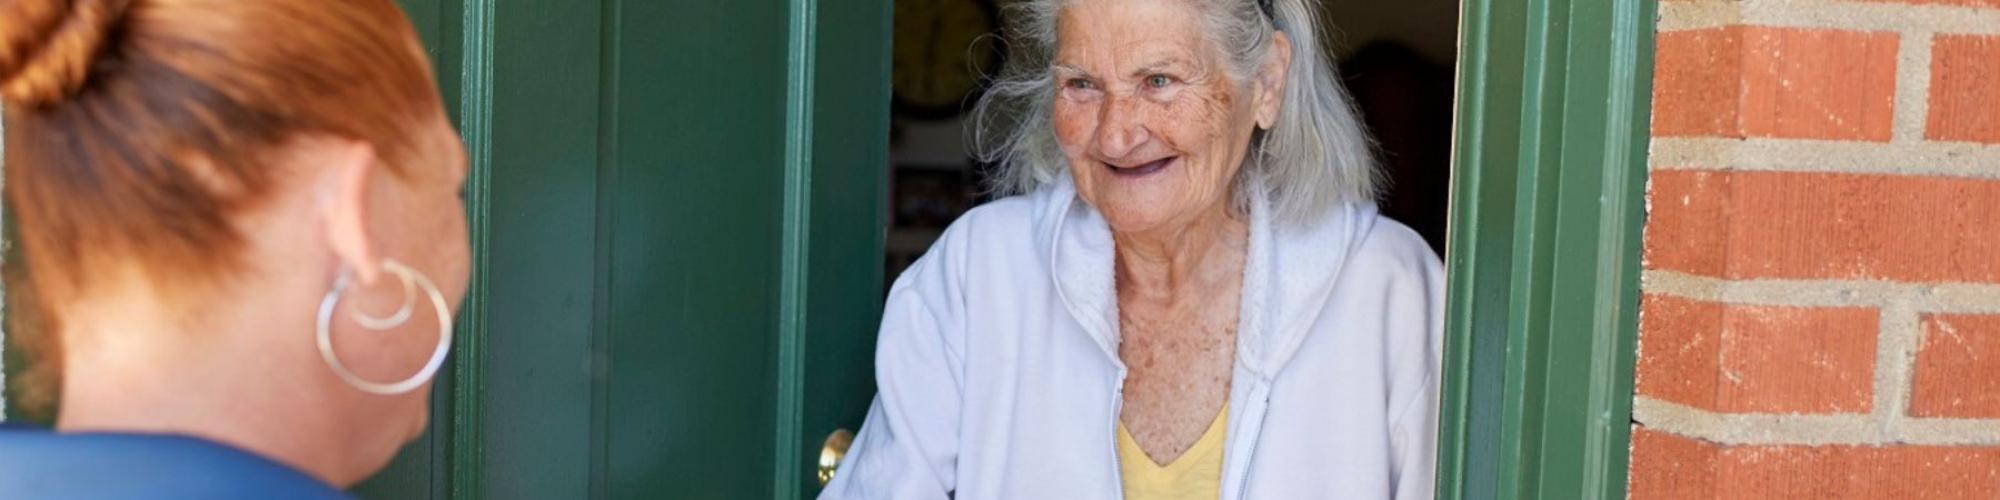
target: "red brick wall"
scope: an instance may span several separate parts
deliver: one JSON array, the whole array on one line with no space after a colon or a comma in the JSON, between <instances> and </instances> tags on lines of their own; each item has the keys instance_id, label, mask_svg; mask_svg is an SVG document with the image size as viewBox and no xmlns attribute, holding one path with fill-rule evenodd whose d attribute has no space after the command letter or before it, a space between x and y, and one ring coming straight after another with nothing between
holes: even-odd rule
<instances>
[{"instance_id":1,"label":"red brick wall","mask_svg":"<svg viewBox=\"0 0 2000 500\"><path fill-rule=\"evenodd\" d=\"M1663 0L1657 45L1652 157L1630 484L1632 498L2000 498L2000 0Z\"/></svg>"}]
</instances>

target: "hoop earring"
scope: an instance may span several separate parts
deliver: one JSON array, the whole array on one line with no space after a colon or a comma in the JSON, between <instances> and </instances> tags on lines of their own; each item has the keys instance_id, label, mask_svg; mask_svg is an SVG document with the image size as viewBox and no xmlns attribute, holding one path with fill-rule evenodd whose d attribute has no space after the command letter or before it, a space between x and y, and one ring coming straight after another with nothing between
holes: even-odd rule
<instances>
[{"instance_id":1,"label":"hoop earring","mask_svg":"<svg viewBox=\"0 0 2000 500\"><path fill-rule=\"evenodd\" d=\"M351 317L363 328L374 331L384 331L400 326L408 321L413 313L416 300L416 281L404 274L402 281L405 300L396 312L387 317L380 318L368 315L364 311L356 310Z\"/></svg>"},{"instance_id":2,"label":"hoop earring","mask_svg":"<svg viewBox=\"0 0 2000 500\"><path fill-rule=\"evenodd\" d=\"M381 395L395 395L407 393L434 379L449 350L453 335L453 324L448 304L443 295L427 276L392 259L383 260L383 269L398 276L404 281L406 290L423 289L436 310L440 326L438 343L431 357L419 372L401 381L390 383L368 381L353 373L336 356L332 347L330 329L333 313L352 282L352 272L343 271L321 302L317 315L316 338L318 349L325 363L347 384L365 392ZM405 308L389 318L372 318L359 313L354 314L355 320L365 328L374 331L384 331L406 323L413 307L407 303ZM414 302L414 292L410 297L406 302Z\"/></svg>"}]
</instances>

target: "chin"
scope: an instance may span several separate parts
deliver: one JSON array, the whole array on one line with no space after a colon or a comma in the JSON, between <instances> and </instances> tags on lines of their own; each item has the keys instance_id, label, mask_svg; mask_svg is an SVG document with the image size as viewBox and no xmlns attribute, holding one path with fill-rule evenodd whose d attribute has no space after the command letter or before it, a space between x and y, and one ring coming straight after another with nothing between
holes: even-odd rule
<instances>
[{"instance_id":1,"label":"chin","mask_svg":"<svg viewBox=\"0 0 2000 500\"><path fill-rule=\"evenodd\" d=\"M384 470L399 452L406 446L421 437L427 426L427 418L419 418L414 424L408 426L409 431L392 434L387 432L391 428L384 428L382 433L364 438L368 440L367 447L354 457L353 469L357 474L351 480L351 484L341 485L344 489L374 476Z\"/></svg>"},{"instance_id":2,"label":"chin","mask_svg":"<svg viewBox=\"0 0 2000 500\"><path fill-rule=\"evenodd\" d=\"M385 470L402 446L399 445L388 449L385 453L378 450L371 450L370 454L361 458L355 464L349 477L339 479L334 482L334 486L344 489L348 489L375 476Z\"/></svg>"},{"instance_id":3,"label":"chin","mask_svg":"<svg viewBox=\"0 0 2000 500\"><path fill-rule=\"evenodd\" d=\"M1112 230L1123 233L1142 232L1158 229L1192 219L1209 205L1196 191L1171 183L1158 183L1150 185L1135 185L1131 183L1118 184L1101 184L1094 194L1086 199L1105 219Z\"/></svg>"},{"instance_id":4,"label":"chin","mask_svg":"<svg viewBox=\"0 0 2000 500\"><path fill-rule=\"evenodd\" d=\"M1176 170L1183 161L1172 161L1161 171L1137 174L1097 171L1088 175L1089 179L1079 178L1079 192L1086 201L1101 214L1114 232L1125 233L1145 232L1164 228L1191 220L1214 204L1212 190L1200 185L1204 181L1188 172Z\"/></svg>"},{"instance_id":5,"label":"chin","mask_svg":"<svg viewBox=\"0 0 2000 500\"><path fill-rule=\"evenodd\" d=\"M1130 233L1145 232L1167 226L1174 218L1167 211L1159 210L1157 206L1147 206L1143 203L1127 202L1115 202L1097 206L1099 213L1104 217L1109 228L1116 233Z\"/></svg>"},{"instance_id":6,"label":"chin","mask_svg":"<svg viewBox=\"0 0 2000 500\"><path fill-rule=\"evenodd\" d=\"M372 435L362 436L367 442L354 458L353 466L358 475L352 482L357 483L381 472L405 446L421 438L428 425L428 400L419 400L420 405L415 411L405 412L406 418L386 418L381 422L384 426ZM349 484L342 487L353 486Z\"/></svg>"}]
</instances>

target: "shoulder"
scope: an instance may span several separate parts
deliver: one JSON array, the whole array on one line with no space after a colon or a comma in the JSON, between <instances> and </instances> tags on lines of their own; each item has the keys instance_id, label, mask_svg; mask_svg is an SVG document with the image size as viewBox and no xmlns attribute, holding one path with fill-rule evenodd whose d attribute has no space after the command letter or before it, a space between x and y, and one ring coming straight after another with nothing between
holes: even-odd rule
<instances>
[{"instance_id":1,"label":"shoulder","mask_svg":"<svg viewBox=\"0 0 2000 500\"><path fill-rule=\"evenodd\" d=\"M967 294L968 285L991 271L1032 269L1039 258L1033 242L1036 212L1030 195L1010 197L986 203L972 209L953 221L920 257L901 273L890 287L888 300L893 307L897 301L921 297L928 307L954 313L961 302L950 299Z\"/></svg>"},{"instance_id":2,"label":"shoulder","mask_svg":"<svg viewBox=\"0 0 2000 500\"><path fill-rule=\"evenodd\" d=\"M1033 234L1037 214L1035 208L1036 200L1029 195L1003 198L982 204L966 212L948 226L940 242L957 242L999 240L1005 241L1026 240Z\"/></svg>"},{"instance_id":3,"label":"shoulder","mask_svg":"<svg viewBox=\"0 0 2000 500\"><path fill-rule=\"evenodd\" d=\"M961 333L976 303L970 296L982 293L1007 293L1019 290L992 286L1006 281L995 276L1026 276L1035 266L1023 264L1033 261L1033 206L1026 197L1013 197L987 203L968 211L950 224L928 250L897 277L886 295L877 345L877 371L927 361L940 351L950 354L943 359L958 359L963 350Z\"/></svg>"},{"instance_id":4,"label":"shoulder","mask_svg":"<svg viewBox=\"0 0 2000 500\"><path fill-rule=\"evenodd\" d=\"M1355 241L1349 245L1347 258L1341 266L1330 303L1374 312L1382 332L1398 342L1422 343L1426 339L1434 340L1441 333L1445 296L1445 270L1442 262L1424 239L1411 228L1388 218L1371 214L1355 230Z\"/></svg>"},{"instance_id":5,"label":"shoulder","mask_svg":"<svg viewBox=\"0 0 2000 500\"><path fill-rule=\"evenodd\" d=\"M1349 290L1359 296L1369 296L1383 310L1381 326L1389 342L1390 358L1403 363L1401 378L1405 384L1412 384L1435 371L1441 345L1445 296L1443 264L1420 234L1399 222L1377 215L1373 225L1350 257L1345 274L1360 287Z\"/></svg>"},{"instance_id":6,"label":"shoulder","mask_svg":"<svg viewBox=\"0 0 2000 500\"><path fill-rule=\"evenodd\" d=\"M989 202L973 208L952 222L917 262L912 265L909 271L942 271L946 269L961 269L978 263L1023 258L1032 255L1036 215L1035 200L1029 195L1009 197Z\"/></svg>"},{"instance_id":7,"label":"shoulder","mask_svg":"<svg viewBox=\"0 0 2000 500\"><path fill-rule=\"evenodd\" d=\"M0 482L8 494L31 498L73 498L138 499L211 498L215 499L256 498L341 499L351 497L300 472L246 452L194 438L152 435L100 434L66 435L17 427L0 428Z\"/></svg>"},{"instance_id":8,"label":"shoulder","mask_svg":"<svg viewBox=\"0 0 2000 500\"><path fill-rule=\"evenodd\" d=\"M1350 256L1349 266L1391 273L1403 277L1428 277L1434 274L1442 276L1442 263L1426 241L1414 230L1399 222L1381 215L1374 215L1371 226L1362 236L1360 243Z\"/></svg>"}]
</instances>

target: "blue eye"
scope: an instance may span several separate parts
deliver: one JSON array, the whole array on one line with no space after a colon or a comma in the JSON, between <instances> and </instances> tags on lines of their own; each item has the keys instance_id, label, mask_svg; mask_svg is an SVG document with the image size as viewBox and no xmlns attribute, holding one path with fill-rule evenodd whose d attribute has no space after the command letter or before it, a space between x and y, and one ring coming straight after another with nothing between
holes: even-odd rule
<instances>
[{"instance_id":1,"label":"blue eye","mask_svg":"<svg viewBox=\"0 0 2000 500\"><path fill-rule=\"evenodd\" d=\"M1166 87L1173 83L1173 78L1165 75L1156 74L1147 77L1146 82L1147 86L1157 89Z\"/></svg>"}]
</instances>

